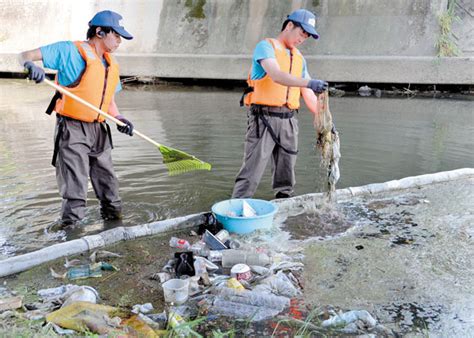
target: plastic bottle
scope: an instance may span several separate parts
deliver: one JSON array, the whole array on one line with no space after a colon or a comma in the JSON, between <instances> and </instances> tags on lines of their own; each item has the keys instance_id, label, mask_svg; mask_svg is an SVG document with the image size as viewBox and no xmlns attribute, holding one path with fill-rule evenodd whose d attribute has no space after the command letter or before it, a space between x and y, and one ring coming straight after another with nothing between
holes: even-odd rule
<instances>
[{"instance_id":1,"label":"plastic bottle","mask_svg":"<svg viewBox=\"0 0 474 338\"><path fill-rule=\"evenodd\" d=\"M192 251L195 256L202 256L207 257L209 253L209 250L206 245L202 240L191 245L189 249Z\"/></svg>"},{"instance_id":2,"label":"plastic bottle","mask_svg":"<svg viewBox=\"0 0 474 338\"><path fill-rule=\"evenodd\" d=\"M212 262L218 262L222 261L222 255L223 251L219 250L210 250L207 257Z\"/></svg>"},{"instance_id":3,"label":"plastic bottle","mask_svg":"<svg viewBox=\"0 0 474 338\"><path fill-rule=\"evenodd\" d=\"M190 243L186 240L175 237L171 237L169 243L170 247L188 250L190 247Z\"/></svg>"},{"instance_id":4,"label":"plastic bottle","mask_svg":"<svg viewBox=\"0 0 474 338\"><path fill-rule=\"evenodd\" d=\"M225 242L225 245L230 249L239 249L241 246L240 242L234 239L230 239Z\"/></svg>"},{"instance_id":5,"label":"plastic bottle","mask_svg":"<svg viewBox=\"0 0 474 338\"><path fill-rule=\"evenodd\" d=\"M220 298L216 298L213 304L210 309L210 313L217 314L233 318L245 318L251 321L258 321L268 319L276 316L280 312L278 309L274 309L233 302L227 301Z\"/></svg>"},{"instance_id":6,"label":"plastic bottle","mask_svg":"<svg viewBox=\"0 0 474 338\"><path fill-rule=\"evenodd\" d=\"M227 301L262 307L270 308L275 309L282 311L290 306L290 298L275 295L271 293L267 293L255 291L238 291L231 288L222 288L219 292L219 297Z\"/></svg>"},{"instance_id":7,"label":"plastic bottle","mask_svg":"<svg viewBox=\"0 0 474 338\"><path fill-rule=\"evenodd\" d=\"M222 250L222 266L226 268L230 268L236 264L243 263L249 265L267 266L271 264L271 259L267 254L263 253L249 252L242 250L228 249L230 250Z\"/></svg>"}]
</instances>

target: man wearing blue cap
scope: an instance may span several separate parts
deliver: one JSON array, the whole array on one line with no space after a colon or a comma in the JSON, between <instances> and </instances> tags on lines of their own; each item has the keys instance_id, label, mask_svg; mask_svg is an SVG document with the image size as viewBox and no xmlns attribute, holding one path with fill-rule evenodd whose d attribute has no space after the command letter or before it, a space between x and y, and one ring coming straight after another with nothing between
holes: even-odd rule
<instances>
[{"instance_id":1,"label":"man wearing blue cap","mask_svg":"<svg viewBox=\"0 0 474 338\"><path fill-rule=\"evenodd\" d=\"M111 158L112 140L110 128L103 118L93 110L74 100L57 92L54 96L46 112L50 115L54 110L57 116L54 151L52 164L56 167L56 174L60 194L63 199L60 226L72 225L83 219L85 215L89 175L96 195L100 202L101 216L107 220L120 219L122 210L118 181L115 174ZM70 92L120 120L126 125L116 127L122 133L133 136L133 124L119 113L115 100L115 94L121 90L118 64L112 54L119 46L122 38L129 40L133 38L120 24L122 16L112 11L100 11L90 20L86 41L62 41L21 53L20 58L21 65L28 71L28 77L38 83L42 82L46 76L44 70L33 62L41 60L46 68L57 70L56 82Z\"/></svg>"},{"instance_id":2,"label":"man wearing blue cap","mask_svg":"<svg viewBox=\"0 0 474 338\"><path fill-rule=\"evenodd\" d=\"M249 107L243 164L236 178L232 198L247 198L253 196L257 188L269 159L272 158L272 186L276 198L285 198L294 195L295 175L294 170L296 159L298 135L298 122L295 115L300 105L300 96L303 96L306 105L313 114L317 114L317 98L315 93L321 93L329 88L327 82L311 78L308 73L305 59L296 47L305 41L309 37L320 39L315 27L316 19L314 14L304 9L299 9L289 15L283 25L280 33L276 39L265 39L258 43L254 51L252 65L247 82L249 86L245 91L241 103Z\"/></svg>"}]
</instances>

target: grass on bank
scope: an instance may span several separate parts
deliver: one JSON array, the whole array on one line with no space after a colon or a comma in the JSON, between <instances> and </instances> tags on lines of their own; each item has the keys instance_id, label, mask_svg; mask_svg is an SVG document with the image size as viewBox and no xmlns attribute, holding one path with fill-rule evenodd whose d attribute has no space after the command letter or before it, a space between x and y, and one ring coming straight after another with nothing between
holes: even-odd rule
<instances>
[{"instance_id":1,"label":"grass on bank","mask_svg":"<svg viewBox=\"0 0 474 338\"><path fill-rule=\"evenodd\" d=\"M460 50L455 41L455 38L452 32L452 26L455 21L460 21L460 18L455 14L456 0L448 0L448 7L446 11L438 16L438 20L440 27L440 34L437 41L436 40L435 46L438 50L437 57L448 57L459 56L462 54Z\"/></svg>"}]
</instances>

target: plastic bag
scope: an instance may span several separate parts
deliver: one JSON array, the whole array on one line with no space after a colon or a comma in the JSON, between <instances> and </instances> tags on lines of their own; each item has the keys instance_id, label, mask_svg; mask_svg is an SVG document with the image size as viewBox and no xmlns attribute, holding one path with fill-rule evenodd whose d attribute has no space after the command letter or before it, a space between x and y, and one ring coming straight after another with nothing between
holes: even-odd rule
<instances>
[{"instance_id":1,"label":"plastic bag","mask_svg":"<svg viewBox=\"0 0 474 338\"><path fill-rule=\"evenodd\" d=\"M261 283L254 288L254 290L264 291L269 290L274 294L287 297L294 297L301 293L293 284L290 280L282 271L278 271L276 274L266 278L260 282Z\"/></svg>"},{"instance_id":2,"label":"plastic bag","mask_svg":"<svg viewBox=\"0 0 474 338\"><path fill-rule=\"evenodd\" d=\"M367 310L354 310L343 313L340 313L334 316L329 319L322 322L322 326L325 327L337 325L346 325L354 322L359 320L363 322L367 327L371 328L376 326L377 322L370 314Z\"/></svg>"},{"instance_id":3,"label":"plastic bag","mask_svg":"<svg viewBox=\"0 0 474 338\"><path fill-rule=\"evenodd\" d=\"M76 286L68 290L63 296L64 302L62 306L63 308L75 302L80 301L92 303L96 304L99 297L98 292L93 288L89 286Z\"/></svg>"}]
</instances>

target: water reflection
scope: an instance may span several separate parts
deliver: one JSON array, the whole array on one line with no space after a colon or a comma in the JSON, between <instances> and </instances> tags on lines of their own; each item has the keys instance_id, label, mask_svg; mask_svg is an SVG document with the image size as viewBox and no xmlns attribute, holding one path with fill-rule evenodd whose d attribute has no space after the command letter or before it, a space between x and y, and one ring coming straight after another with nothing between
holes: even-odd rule
<instances>
[{"instance_id":1,"label":"water reflection","mask_svg":"<svg viewBox=\"0 0 474 338\"><path fill-rule=\"evenodd\" d=\"M124 227L206 210L215 202L230 197L234 178L242 162L246 112L237 105L241 92L196 88L155 89L131 88L122 92L117 99L121 112L133 121L137 129L162 144L186 151L213 165L212 172L199 171L173 177L169 177L157 148L138 138L130 138L114 130L114 162L125 210ZM337 187L355 186L415 175L474 166L474 115L472 102L457 100L346 98L331 98L331 110L341 137L341 179ZM48 117L43 112L53 92L46 86L38 86L18 80L0 80L0 220L2 228L0 243L0 254L14 254L35 249L58 241L62 236L45 233L45 229L57 219L60 209L60 199L57 191L54 168L50 165L53 143L54 117ZM303 109L300 115L300 151L296 169L297 177L296 191L300 194L320 191L318 160L314 149L315 135L310 114ZM82 229L67 234L69 238L99 231L114 225L104 224L100 217L97 202L90 187L87 215ZM273 198L269 167L255 197L267 199Z\"/></svg>"}]
</instances>

